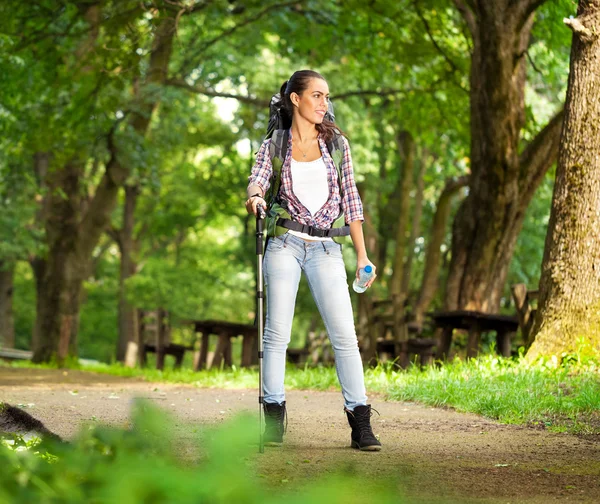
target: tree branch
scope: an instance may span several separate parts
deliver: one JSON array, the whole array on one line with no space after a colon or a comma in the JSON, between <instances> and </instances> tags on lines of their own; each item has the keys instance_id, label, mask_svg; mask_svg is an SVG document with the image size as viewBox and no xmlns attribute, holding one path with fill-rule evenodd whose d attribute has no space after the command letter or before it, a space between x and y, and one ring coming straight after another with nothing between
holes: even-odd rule
<instances>
[{"instance_id":1,"label":"tree branch","mask_svg":"<svg viewBox=\"0 0 600 504\"><path fill-rule=\"evenodd\" d=\"M461 73L456 65L438 43L433 35L429 24L418 5L418 0L413 0L413 5L416 11L418 16L422 22L424 26L428 36L436 50L441 54L444 59L450 66L454 73ZM457 85L462 88L462 87L458 81Z\"/></svg>"},{"instance_id":2,"label":"tree branch","mask_svg":"<svg viewBox=\"0 0 600 504\"><path fill-rule=\"evenodd\" d=\"M170 79L165 82L165 84L176 87L182 88L194 93L212 97L232 98L237 100L240 102L265 108L269 106L270 99L255 98L248 96L238 95L230 93L226 93L218 92L212 89L197 85L191 85L180 79Z\"/></svg>"},{"instance_id":3,"label":"tree branch","mask_svg":"<svg viewBox=\"0 0 600 504\"><path fill-rule=\"evenodd\" d=\"M184 59L180 67L181 72L192 62L199 58L199 56L216 43L232 34L238 30L254 22L259 20L272 10L289 7L296 7L296 8L307 0L293 0L285 2L270 5L253 15L238 23L206 42L193 53Z\"/></svg>"},{"instance_id":4,"label":"tree branch","mask_svg":"<svg viewBox=\"0 0 600 504\"><path fill-rule=\"evenodd\" d=\"M236 94L219 92L197 85L191 85L180 79L169 79L165 84L184 89L194 93L212 97L218 97L235 99L242 103L264 108L269 107L270 99L240 95ZM386 97L394 95L402 95L414 92L431 92L433 88L408 88L404 89L384 88L379 90L375 89L356 90L339 93L334 95L334 100L343 100L351 97L360 96L375 96Z\"/></svg>"},{"instance_id":5,"label":"tree branch","mask_svg":"<svg viewBox=\"0 0 600 504\"><path fill-rule=\"evenodd\" d=\"M527 21L532 14L543 4L548 0L520 0L513 3L512 7L515 12L517 22L516 26L519 31Z\"/></svg>"},{"instance_id":6,"label":"tree branch","mask_svg":"<svg viewBox=\"0 0 600 504\"><path fill-rule=\"evenodd\" d=\"M108 226L107 226L105 230L106 233L109 238L116 243L120 250L121 248L121 230L117 228L113 225L112 224Z\"/></svg>"},{"instance_id":7,"label":"tree branch","mask_svg":"<svg viewBox=\"0 0 600 504\"><path fill-rule=\"evenodd\" d=\"M595 22L591 24L594 29L591 30L584 25L583 21L590 20L580 17L575 18L564 18L563 20L564 24L568 26L572 30L574 34L578 35L581 40L586 42L590 42L598 38L598 33L595 29Z\"/></svg>"},{"instance_id":8,"label":"tree branch","mask_svg":"<svg viewBox=\"0 0 600 504\"><path fill-rule=\"evenodd\" d=\"M525 183L525 189L521 201L528 203L548 170L556 160L558 155L558 149L564 114L564 110L561 110L538 134L523 151L519 160L521 178Z\"/></svg>"},{"instance_id":9,"label":"tree branch","mask_svg":"<svg viewBox=\"0 0 600 504\"><path fill-rule=\"evenodd\" d=\"M79 252L85 257L90 257L101 235L105 231L110 219L110 214L117 201L118 190L124 183L130 171L128 167L121 165L118 159L118 148L114 140L119 121L113 124L107 138L107 142L110 158L106 165L104 174L98 187L80 224L81 244ZM145 85L160 84L164 83L172 50L172 42L175 34L174 19L164 16L157 28L150 59ZM152 112L156 105L158 97L143 105L143 112L133 114L130 119L130 124L140 134L144 134L148 126Z\"/></svg>"},{"instance_id":10,"label":"tree branch","mask_svg":"<svg viewBox=\"0 0 600 504\"><path fill-rule=\"evenodd\" d=\"M474 38L476 34L477 28L477 20L475 15L473 11L473 7L470 1L468 6L464 0L453 0L456 7L465 21L468 28L472 37Z\"/></svg>"}]
</instances>

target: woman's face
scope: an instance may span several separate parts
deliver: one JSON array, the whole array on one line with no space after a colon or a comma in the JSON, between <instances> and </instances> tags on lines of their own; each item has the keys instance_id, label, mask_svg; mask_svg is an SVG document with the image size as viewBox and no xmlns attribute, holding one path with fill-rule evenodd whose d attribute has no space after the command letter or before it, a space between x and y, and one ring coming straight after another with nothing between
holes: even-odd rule
<instances>
[{"instance_id":1,"label":"woman's face","mask_svg":"<svg viewBox=\"0 0 600 504\"><path fill-rule=\"evenodd\" d=\"M328 83L325 80L317 78L312 78L309 82L307 88L299 95L295 93L291 94L290 98L295 107L295 109L299 115L308 121L314 124L321 124L328 109L329 93Z\"/></svg>"}]
</instances>

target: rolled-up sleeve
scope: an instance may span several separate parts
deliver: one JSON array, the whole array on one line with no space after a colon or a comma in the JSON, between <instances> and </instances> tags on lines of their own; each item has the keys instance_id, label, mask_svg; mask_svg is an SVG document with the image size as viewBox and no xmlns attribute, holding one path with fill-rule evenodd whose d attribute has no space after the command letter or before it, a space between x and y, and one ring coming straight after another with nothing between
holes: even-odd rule
<instances>
[{"instance_id":1,"label":"rolled-up sleeve","mask_svg":"<svg viewBox=\"0 0 600 504\"><path fill-rule=\"evenodd\" d=\"M255 163L251 171L251 174L248 178L248 187L255 185L260 187L264 196L269 188L273 170L272 168L272 164L269 152L271 140L267 139L263 143L257 154Z\"/></svg>"},{"instance_id":2,"label":"rolled-up sleeve","mask_svg":"<svg viewBox=\"0 0 600 504\"><path fill-rule=\"evenodd\" d=\"M349 143L346 138L343 138L344 146L342 165L342 187L343 191L342 206L345 216L346 223L357 221L364 221L363 208L362 202L354 179L353 166Z\"/></svg>"}]
</instances>

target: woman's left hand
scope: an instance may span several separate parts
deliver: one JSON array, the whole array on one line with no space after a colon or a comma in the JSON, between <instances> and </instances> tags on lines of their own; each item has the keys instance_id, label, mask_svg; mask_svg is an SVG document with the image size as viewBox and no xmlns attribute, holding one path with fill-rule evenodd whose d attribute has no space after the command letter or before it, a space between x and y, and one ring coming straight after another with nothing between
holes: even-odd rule
<instances>
[{"instance_id":1,"label":"woman's left hand","mask_svg":"<svg viewBox=\"0 0 600 504\"><path fill-rule=\"evenodd\" d=\"M357 261L356 277L358 280L359 276L359 271L365 267L365 266L370 265L373 269L373 275L369 281L367 282L366 287L369 288L375 280L377 277L376 271L376 267L367 257L364 258Z\"/></svg>"}]
</instances>

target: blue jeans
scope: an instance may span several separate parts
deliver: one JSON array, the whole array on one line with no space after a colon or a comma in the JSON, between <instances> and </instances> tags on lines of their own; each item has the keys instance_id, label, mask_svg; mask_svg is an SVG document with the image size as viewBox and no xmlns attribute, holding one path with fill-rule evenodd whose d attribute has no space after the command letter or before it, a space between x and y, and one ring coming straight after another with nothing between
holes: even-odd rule
<instances>
[{"instance_id":1,"label":"blue jeans","mask_svg":"<svg viewBox=\"0 0 600 504\"><path fill-rule=\"evenodd\" d=\"M284 383L287 347L290 339L296 298L302 271L306 274L309 286L326 328L334 351L337 375L342 388L345 406L351 412L355 406L367 404L362 362L359 351L345 268L340 245L332 241L307 241L287 233L281 236L269 239L265 255L263 268L267 298L267 313L263 340L264 359L263 386L265 403L281 403L285 400Z\"/></svg>"}]
</instances>

